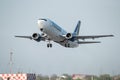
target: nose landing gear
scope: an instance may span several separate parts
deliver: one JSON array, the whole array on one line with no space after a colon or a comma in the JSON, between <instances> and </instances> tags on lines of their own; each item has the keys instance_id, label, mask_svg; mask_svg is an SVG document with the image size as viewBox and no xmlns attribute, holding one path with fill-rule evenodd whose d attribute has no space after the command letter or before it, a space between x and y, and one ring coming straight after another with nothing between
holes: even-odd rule
<instances>
[{"instance_id":1,"label":"nose landing gear","mask_svg":"<svg viewBox=\"0 0 120 80\"><path fill-rule=\"evenodd\" d=\"M51 45L50 40L49 38L47 46L48 48L52 48L52 43Z\"/></svg>"}]
</instances>

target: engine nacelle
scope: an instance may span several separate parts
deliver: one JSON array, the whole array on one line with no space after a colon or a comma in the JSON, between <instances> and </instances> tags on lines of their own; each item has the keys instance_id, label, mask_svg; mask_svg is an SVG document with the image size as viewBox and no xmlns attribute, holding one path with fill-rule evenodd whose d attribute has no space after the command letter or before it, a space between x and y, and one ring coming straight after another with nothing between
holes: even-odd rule
<instances>
[{"instance_id":1,"label":"engine nacelle","mask_svg":"<svg viewBox=\"0 0 120 80\"><path fill-rule=\"evenodd\" d=\"M41 41L41 35L38 33L33 33L32 38L33 39L38 42Z\"/></svg>"},{"instance_id":2,"label":"engine nacelle","mask_svg":"<svg viewBox=\"0 0 120 80\"><path fill-rule=\"evenodd\" d=\"M67 33L66 36L67 39L71 39L72 38L72 34L71 33Z\"/></svg>"}]
</instances>

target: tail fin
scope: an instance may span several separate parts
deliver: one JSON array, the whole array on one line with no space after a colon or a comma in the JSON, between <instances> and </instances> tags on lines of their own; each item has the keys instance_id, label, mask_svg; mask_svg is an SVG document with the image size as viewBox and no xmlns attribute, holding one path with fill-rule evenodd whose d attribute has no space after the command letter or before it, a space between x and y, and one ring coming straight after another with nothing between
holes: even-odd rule
<instances>
[{"instance_id":1,"label":"tail fin","mask_svg":"<svg viewBox=\"0 0 120 80\"><path fill-rule=\"evenodd\" d=\"M81 26L81 21L78 21L77 25L73 33L73 34L78 35L79 34L80 24Z\"/></svg>"}]
</instances>

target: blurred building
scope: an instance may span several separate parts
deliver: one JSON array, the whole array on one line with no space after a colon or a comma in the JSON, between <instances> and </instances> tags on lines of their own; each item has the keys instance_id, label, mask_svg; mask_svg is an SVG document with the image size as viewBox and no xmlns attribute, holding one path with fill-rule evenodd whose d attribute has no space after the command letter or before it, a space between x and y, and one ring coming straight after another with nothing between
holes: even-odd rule
<instances>
[{"instance_id":1,"label":"blurred building","mask_svg":"<svg viewBox=\"0 0 120 80\"><path fill-rule=\"evenodd\" d=\"M91 75L78 74L73 74L72 79L73 80L99 80L97 76Z\"/></svg>"},{"instance_id":2,"label":"blurred building","mask_svg":"<svg viewBox=\"0 0 120 80\"><path fill-rule=\"evenodd\" d=\"M35 80L36 79L36 75L34 74L0 74L0 78L2 78L2 80Z\"/></svg>"},{"instance_id":3,"label":"blurred building","mask_svg":"<svg viewBox=\"0 0 120 80\"><path fill-rule=\"evenodd\" d=\"M117 75L113 77L113 80L120 80L120 75Z\"/></svg>"},{"instance_id":4,"label":"blurred building","mask_svg":"<svg viewBox=\"0 0 120 80\"><path fill-rule=\"evenodd\" d=\"M0 80L4 80L1 78L0 76Z\"/></svg>"},{"instance_id":5,"label":"blurred building","mask_svg":"<svg viewBox=\"0 0 120 80\"><path fill-rule=\"evenodd\" d=\"M99 79L100 77L100 80L112 80L112 76L111 78L110 74L104 74L100 75Z\"/></svg>"}]
</instances>

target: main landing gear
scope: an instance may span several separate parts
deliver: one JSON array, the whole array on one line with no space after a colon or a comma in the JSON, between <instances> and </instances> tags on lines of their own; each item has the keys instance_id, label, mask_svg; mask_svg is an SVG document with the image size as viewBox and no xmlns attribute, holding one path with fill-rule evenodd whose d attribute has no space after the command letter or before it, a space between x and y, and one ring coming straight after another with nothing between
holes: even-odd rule
<instances>
[{"instance_id":1,"label":"main landing gear","mask_svg":"<svg viewBox=\"0 0 120 80\"><path fill-rule=\"evenodd\" d=\"M65 47L70 47L70 46L69 42L68 44L65 44Z\"/></svg>"},{"instance_id":2,"label":"main landing gear","mask_svg":"<svg viewBox=\"0 0 120 80\"><path fill-rule=\"evenodd\" d=\"M50 44L49 42L47 45L48 49L50 47L51 49L52 46L51 42Z\"/></svg>"}]
</instances>

